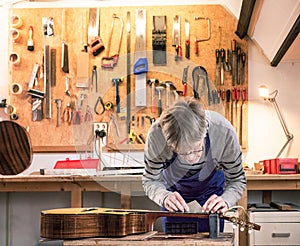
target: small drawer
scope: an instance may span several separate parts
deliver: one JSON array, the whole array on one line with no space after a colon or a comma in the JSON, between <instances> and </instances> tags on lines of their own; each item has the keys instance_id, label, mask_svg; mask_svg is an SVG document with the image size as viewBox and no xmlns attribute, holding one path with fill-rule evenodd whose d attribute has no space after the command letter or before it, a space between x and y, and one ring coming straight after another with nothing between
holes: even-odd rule
<instances>
[{"instance_id":1,"label":"small drawer","mask_svg":"<svg viewBox=\"0 0 300 246\"><path fill-rule=\"evenodd\" d=\"M250 245L299 245L300 243L300 223L260 223L261 227L261 230L252 232L250 236Z\"/></svg>"}]
</instances>

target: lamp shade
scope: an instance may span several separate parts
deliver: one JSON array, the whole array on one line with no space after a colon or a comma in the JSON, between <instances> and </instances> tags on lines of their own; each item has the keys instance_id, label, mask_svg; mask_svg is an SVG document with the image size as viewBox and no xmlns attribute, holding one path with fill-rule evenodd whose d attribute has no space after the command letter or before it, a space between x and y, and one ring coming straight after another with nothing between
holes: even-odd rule
<instances>
[{"instance_id":1,"label":"lamp shade","mask_svg":"<svg viewBox=\"0 0 300 246\"><path fill-rule=\"evenodd\" d=\"M269 97L269 91L268 87L264 86L266 85L262 85L258 88L259 92L259 96L265 99L268 99Z\"/></svg>"}]
</instances>

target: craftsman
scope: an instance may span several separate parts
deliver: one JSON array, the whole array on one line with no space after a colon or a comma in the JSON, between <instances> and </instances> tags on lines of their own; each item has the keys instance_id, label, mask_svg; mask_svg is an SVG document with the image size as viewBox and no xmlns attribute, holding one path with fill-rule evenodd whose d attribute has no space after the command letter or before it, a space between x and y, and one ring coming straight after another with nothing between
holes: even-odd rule
<instances>
[{"instance_id":1,"label":"craftsman","mask_svg":"<svg viewBox=\"0 0 300 246\"><path fill-rule=\"evenodd\" d=\"M189 212L188 203L195 200L203 207L204 212L213 213L224 213L238 201L242 195L246 185L246 181L244 171L242 165L242 154L235 130L229 122L222 116L216 112L203 109L202 104L194 98L185 98L187 99L177 101L170 107L164 111L158 120L151 126L146 140L144 157L145 159L145 169L143 177L143 186L147 196L152 200L162 207L163 210L183 212ZM170 217L162 219L164 231L166 222L184 222L195 221L195 219ZM209 231L208 219L198 219L198 231L201 232ZM219 228L223 232L224 225L222 220Z\"/></svg>"}]
</instances>

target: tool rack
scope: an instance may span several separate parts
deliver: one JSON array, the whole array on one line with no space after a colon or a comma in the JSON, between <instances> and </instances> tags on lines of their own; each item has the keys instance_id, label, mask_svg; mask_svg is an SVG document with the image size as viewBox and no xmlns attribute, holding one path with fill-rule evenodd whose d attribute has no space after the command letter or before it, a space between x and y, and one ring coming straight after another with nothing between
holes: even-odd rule
<instances>
[{"instance_id":1,"label":"tool rack","mask_svg":"<svg viewBox=\"0 0 300 246\"><path fill-rule=\"evenodd\" d=\"M110 122L113 113L122 136L117 136L116 131L112 126L112 132L108 140L108 146L114 149L123 150L129 149L142 151L144 145L139 143L128 144L128 124L126 120L126 79L126 60L127 55L126 28L124 24L123 37L120 44L120 51L118 64L112 69L101 69L101 58L106 54L105 50L96 56L90 53L88 68L92 77L93 66L97 65L98 75L98 92L92 92L88 89L76 88L77 57L84 48L84 32L86 32L89 8L56 8L44 9L32 8L20 9L16 8L11 12L23 20L22 26L18 28L21 37L16 41L11 40L11 51L20 55L20 61L18 65L10 64L11 71L10 84L20 84L23 90L20 94L10 94L10 104L16 108L18 117L17 122L27 128L28 127L32 145L35 152L51 152L85 151L90 150L89 140L93 132L93 122ZM146 10L146 38L147 56L149 67L146 79L157 79L162 82L172 81L178 91L183 91L182 79L184 68L189 67L187 82L187 96L193 96L192 79L192 69L197 66L203 66L206 70L210 81L211 89L219 94L213 94L219 101L209 104L204 96L203 101L205 108L217 111L226 116L226 100L221 98L221 91L245 90L246 96L245 100L243 124L247 125L247 117L248 65L246 57L244 69L245 79L242 85L232 85L232 75L228 71L224 71L224 84L216 84L216 49L231 50L231 43L234 38L239 46L247 55L248 46L247 40L240 40L235 33L238 20L220 5L187 5L185 6L147 6L142 8ZM55 50L56 56L55 74L56 80L55 86L51 86L51 104L52 112L51 117L45 118L40 121L32 121L32 110L31 97L27 92L28 85L35 62L42 66L44 45L49 45L50 49ZM128 6L130 7L101 7L100 12L100 33L104 46L107 46L111 28L112 14L119 16L126 24L127 12L131 13L130 45L131 49L131 72L133 68L133 58L135 46L135 13L140 7ZM151 87L147 84L147 107L138 107L134 106L135 74L130 74L131 81L131 107L130 126L138 136L142 135L145 139L152 121L158 117L157 113L151 113ZM153 16L166 16L166 55L167 59L165 65L153 65L152 50L152 42ZM93 112L93 120L85 121L84 116L87 105L92 110L99 96L106 102L115 102L115 86L110 79L123 77L123 82L119 83L120 103L120 113L116 113L116 105L110 110L98 115ZM62 121L57 127L57 109L54 99L61 99L61 111L65 109L68 103L74 103L75 99L80 100L81 96L84 98L82 106L76 112L83 117L76 123ZM182 57L174 61L176 53L172 43L172 28L174 15L180 16ZM53 17L54 23L54 36L48 37L43 36L41 21L43 17ZM197 42L198 54L194 53L194 43L195 38L207 37L207 27L203 27L203 23L194 19L195 16L209 18L210 22L210 35L209 40ZM69 73L63 72L61 68L62 49L61 51L62 39L68 45L69 67ZM189 20L190 32L190 56L188 60L185 56L185 20ZM115 31L118 37L112 37L111 44L111 51L117 50L119 43L118 22L116 22ZM27 50L28 29L33 26L33 37L34 51ZM244 144L241 143L242 149L246 151L248 135L246 126L240 133L243 137ZM66 76L69 80L69 92L71 96L66 95L65 84ZM162 90L163 109L165 106L166 90ZM37 87L43 90L43 79L39 79ZM234 103L231 99L228 103Z\"/></svg>"}]
</instances>

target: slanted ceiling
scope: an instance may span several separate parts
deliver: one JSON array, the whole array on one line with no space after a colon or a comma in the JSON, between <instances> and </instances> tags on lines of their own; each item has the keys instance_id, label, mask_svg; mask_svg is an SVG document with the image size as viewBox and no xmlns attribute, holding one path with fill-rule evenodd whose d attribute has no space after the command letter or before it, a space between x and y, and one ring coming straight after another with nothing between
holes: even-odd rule
<instances>
[{"instance_id":1,"label":"slanted ceiling","mask_svg":"<svg viewBox=\"0 0 300 246\"><path fill-rule=\"evenodd\" d=\"M300 0L243 0L236 34L241 38L243 38L247 35L259 46L267 58L269 59L271 66L277 66L281 62L287 62L300 61L300 36L298 35L300 30Z\"/></svg>"}]
</instances>

